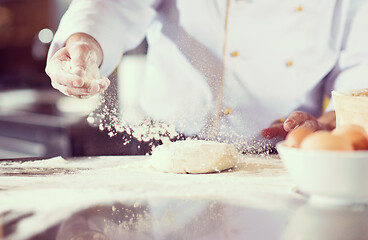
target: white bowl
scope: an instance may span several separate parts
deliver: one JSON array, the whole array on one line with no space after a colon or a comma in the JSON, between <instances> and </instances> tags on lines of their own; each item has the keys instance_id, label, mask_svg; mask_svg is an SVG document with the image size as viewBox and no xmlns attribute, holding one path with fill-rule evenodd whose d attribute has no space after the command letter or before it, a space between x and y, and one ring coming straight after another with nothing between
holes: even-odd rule
<instances>
[{"instance_id":1,"label":"white bowl","mask_svg":"<svg viewBox=\"0 0 368 240\"><path fill-rule=\"evenodd\" d=\"M368 203L368 151L340 151L304 150L285 146L284 142L279 142L277 147L280 157L289 173L296 183L298 188L303 192L311 196L311 201L327 202L340 204L363 203Z\"/></svg>"}]
</instances>

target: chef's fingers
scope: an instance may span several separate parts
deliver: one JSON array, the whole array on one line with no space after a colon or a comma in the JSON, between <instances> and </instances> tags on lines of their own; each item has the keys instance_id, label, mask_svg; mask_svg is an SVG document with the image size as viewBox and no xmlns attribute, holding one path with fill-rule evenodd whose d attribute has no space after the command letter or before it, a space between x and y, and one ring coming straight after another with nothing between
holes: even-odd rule
<instances>
[{"instance_id":1,"label":"chef's fingers","mask_svg":"<svg viewBox=\"0 0 368 240\"><path fill-rule=\"evenodd\" d=\"M101 78L93 80L90 82L88 87L89 91L91 94L95 94L100 93L106 90L110 84L110 80L109 79L105 77L101 77Z\"/></svg>"},{"instance_id":2,"label":"chef's fingers","mask_svg":"<svg viewBox=\"0 0 368 240\"><path fill-rule=\"evenodd\" d=\"M57 89L58 88L54 86L62 85L65 86L82 87L84 83L80 76L75 75L65 70L61 61L57 59L51 59L47 65L46 68L46 72L49 76L51 80L53 87Z\"/></svg>"},{"instance_id":3,"label":"chef's fingers","mask_svg":"<svg viewBox=\"0 0 368 240\"><path fill-rule=\"evenodd\" d=\"M110 81L109 79L105 77L100 77L102 78L98 79L98 82L100 86L101 91L105 91L109 86L110 85Z\"/></svg>"},{"instance_id":4,"label":"chef's fingers","mask_svg":"<svg viewBox=\"0 0 368 240\"><path fill-rule=\"evenodd\" d=\"M68 87L67 86L66 91L69 95L78 97L88 95L95 95L88 90L90 89L82 88L78 88Z\"/></svg>"},{"instance_id":5,"label":"chef's fingers","mask_svg":"<svg viewBox=\"0 0 368 240\"><path fill-rule=\"evenodd\" d=\"M101 92L101 88L100 85L97 80L95 80L91 81L91 82L88 89L90 93L95 94Z\"/></svg>"},{"instance_id":6,"label":"chef's fingers","mask_svg":"<svg viewBox=\"0 0 368 240\"><path fill-rule=\"evenodd\" d=\"M68 45L68 53L69 51L73 72L73 73L80 76L87 67L88 61L89 60L93 50L91 46L89 44L82 42L77 42L79 43L74 43L70 45Z\"/></svg>"},{"instance_id":7,"label":"chef's fingers","mask_svg":"<svg viewBox=\"0 0 368 240\"><path fill-rule=\"evenodd\" d=\"M57 85L53 87L57 89L66 95L70 96L74 96L80 98L87 98L93 96L106 90L110 83L110 82L107 78L103 77L103 78L93 80L89 83L86 84L82 87L75 87L71 86Z\"/></svg>"},{"instance_id":8,"label":"chef's fingers","mask_svg":"<svg viewBox=\"0 0 368 240\"><path fill-rule=\"evenodd\" d=\"M73 96L79 98L86 98L86 96L93 95L94 95L89 92L88 89L84 88L76 88L60 85L53 88L57 89L64 94L68 96Z\"/></svg>"},{"instance_id":9,"label":"chef's fingers","mask_svg":"<svg viewBox=\"0 0 368 240\"><path fill-rule=\"evenodd\" d=\"M46 66L45 71L47 73L51 80L52 84L54 87L59 85L70 86L79 87L83 86L83 82L80 76L73 74L65 68L65 63L69 61L70 61L69 53L67 49L65 48L61 48L61 49L57 51L54 55L48 62Z\"/></svg>"},{"instance_id":10,"label":"chef's fingers","mask_svg":"<svg viewBox=\"0 0 368 240\"><path fill-rule=\"evenodd\" d=\"M286 132L288 132L292 130L304 122L308 120L316 120L314 117L307 113L300 111L296 111L292 113L291 113L289 117L284 121L283 127Z\"/></svg>"},{"instance_id":11,"label":"chef's fingers","mask_svg":"<svg viewBox=\"0 0 368 240\"><path fill-rule=\"evenodd\" d=\"M63 61L70 60L70 56L68 51L66 47L64 47L60 49L54 54L55 55L51 58L54 59L60 59L58 60Z\"/></svg>"},{"instance_id":12,"label":"chef's fingers","mask_svg":"<svg viewBox=\"0 0 368 240\"><path fill-rule=\"evenodd\" d=\"M307 120L305 121L298 126L296 127L299 128L306 128L312 131L314 131L321 130L322 128L318 121L314 120Z\"/></svg>"},{"instance_id":13,"label":"chef's fingers","mask_svg":"<svg viewBox=\"0 0 368 240\"><path fill-rule=\"evenodd\" d=\"M266 139L270 139L278 137L280 137L284 139L288 133L284 130L283 123L275 123L277 124L272 124L269 128L263 129L261 132L261 136Z\"/></svg>"}]
</instances>

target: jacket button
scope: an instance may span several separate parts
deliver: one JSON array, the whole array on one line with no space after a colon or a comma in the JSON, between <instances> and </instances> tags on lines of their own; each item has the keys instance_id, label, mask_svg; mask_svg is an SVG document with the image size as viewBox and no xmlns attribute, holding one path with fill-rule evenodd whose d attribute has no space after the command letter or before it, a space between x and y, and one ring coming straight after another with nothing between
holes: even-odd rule
<instances>
[{"instance_id":1,"label":"jacket button","mask_svg":"<svg viewBox=\"0 0 368 240\"><path fill-rule=\"evenodd\" d=\"M239 55L238 51L233 51L233 53L232 51L230 55L233 57L235 57L239 56Z\"/></svg>"},{"instance_id":2,"label":"jacket button","mask_svg":"<svg viewBox=\"0 0 368 240\"><path fill-rule=\"evenodd\" d=\"M224 111L224 115L228 115L232 113L232 109L230 108L226 108Z\"/></svg>"},{"instance_id":3,"label":"jacket button","mask_svg":"<svg viewBox=\"0 0 368 240\"><path fill-rule=\"evenodd\" d=\"M291 61L287 61L286 64L287 67L290 67L294 64L293 61L289 60Z\"/></svg>"}]
</instances>

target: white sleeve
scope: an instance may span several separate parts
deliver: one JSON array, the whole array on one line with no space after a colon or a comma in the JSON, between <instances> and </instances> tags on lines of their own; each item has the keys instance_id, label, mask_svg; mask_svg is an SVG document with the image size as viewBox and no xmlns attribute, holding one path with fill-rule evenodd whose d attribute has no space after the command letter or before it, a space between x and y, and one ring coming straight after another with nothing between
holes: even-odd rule
<instances>
[{"instance_id":1,"label":"white sleeve","mask_svg":"<svg viewBox=\"0 0 368 240\"><path fill-rule=\"evenodd\" d=\"M146 31L152 21L156 15L155 7L159 4L159 0L74 0L67 11L62 18L59 26L49 50L48 59L50 59L58 50L64 46L67 39L74 33L85 33L90 35L95 38L102 48L104 56L103 62L100 68L101 76L108 76L115 68L119 62L123 52L134 48L144 39Z\"/></svg>"},{"instance_id":2,"label":"white sleeve","mask_svg":"<svg viewBox=\"0 0 368 240\"><path fill-rule=\"evenodd\" d=\"M339 71L332 88L334 90L351 90L355 89L368 88L368 1L364 0L357 10L356 14L352 22L347 40L345 49L342 52L338 64ZM328 111L334 109L332 100L326 110Z\"/></svg>"}]
</instances>

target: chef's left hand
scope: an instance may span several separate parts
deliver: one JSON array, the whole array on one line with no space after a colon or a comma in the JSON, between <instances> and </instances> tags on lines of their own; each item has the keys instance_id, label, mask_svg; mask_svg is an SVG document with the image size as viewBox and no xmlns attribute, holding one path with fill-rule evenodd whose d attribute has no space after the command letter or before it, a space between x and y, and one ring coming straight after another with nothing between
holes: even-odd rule
<instances>
[{"instance_id":1,"label":"chef's left hand","mask_svg":"<svg viewBox=\"0 0 368 240\"><path fill-rule=\"evenodd\" d=\"M330 131L335 128L336 124L335 123L335 113L336 112L332 111L325 113L317 119L311 115L305 112L299 111L295 111L283 122L278 122L271 124L271 126L261 131L261 136L266 139L270 139L278 137L284 139L289 132L294 129L301 127L309 129L313 131L326 130Z\"/></svg>"}]
</instances>

